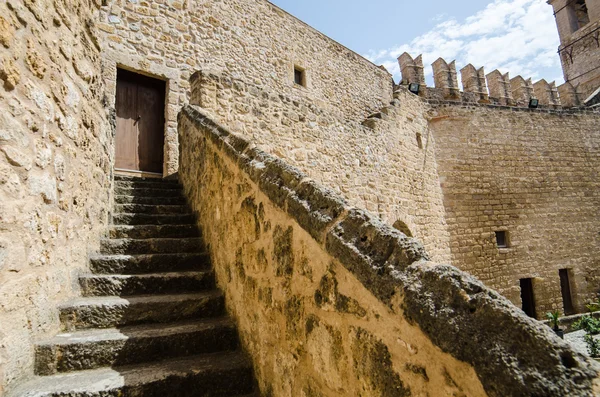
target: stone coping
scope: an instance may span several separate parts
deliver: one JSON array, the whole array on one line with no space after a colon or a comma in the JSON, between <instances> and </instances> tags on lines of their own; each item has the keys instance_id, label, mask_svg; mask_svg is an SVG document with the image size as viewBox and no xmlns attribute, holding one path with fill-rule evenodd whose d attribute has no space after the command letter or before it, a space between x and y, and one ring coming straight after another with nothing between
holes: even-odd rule
<instances>
[{"instance_id":1,"label":"stone coping","mask_svg":"<svg viewBox=\"0 0 600 397\"><path fill-rule=\"evenodd\" d=\"M600 370L599 364L574 350L541 322L528 317L509 301L471 276L451 266L431 264L423 247L416 239L408 237L367 212L350 206L343 198L306 177L302 172L276 157L266 153L212 120L197 106L187 104L179 114L180 118L187 117L214 144L236 163L275 205L294 219L332 256L351 272L375 296L390 307L392 311L403 314L410 323L420 328L441 350L474 367L489 396L588 396L593 395L593 384Z\"/></svg>"},{"instance_id":2,"label":"stone coping","mask_svg":"<svg viewBox=\"0 0 600 397\"><path fill-rule=\"evenodd\" d=\"M502 105L498 103L482 103L476 102L466 99L454 100L438 99L429 97L431 93L437 93L439 89L430 87L426 87L426 96L414 95L433 107L440 106L453 106L465 108L486 108L498 110L509 110L515 112L524 112L561 115L592 114L600 114L600 109L593 107L588 107L554 108L540 104L538 108L530 108L527 106L514 106ZM395 87L394 91L402 90L408 92L407 86L403 85L399 85ZM490 101L494 101L494 98L490 98Z\"/></svg>"}]
</instances>

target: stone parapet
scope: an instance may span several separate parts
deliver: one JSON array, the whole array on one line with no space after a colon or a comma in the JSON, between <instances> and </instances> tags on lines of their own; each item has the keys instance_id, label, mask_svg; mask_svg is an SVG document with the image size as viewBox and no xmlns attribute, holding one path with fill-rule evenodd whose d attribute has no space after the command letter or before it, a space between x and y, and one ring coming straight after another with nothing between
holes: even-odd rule
<instances>
[{"instance_id":1,"label":"stone parapet","mask_svg":"<svg viewBox=\"0 0 600 397\"><path fill-rule=\"evenodd\" d=\"M509 302L472 277L450 266L437 266L427 261L428 256L419 242L388 226L364 210L352 207L338 195L314 182L297 169L255 147L252 143L211 120L201 109L190 105L179 114L179 130L181 146L180 178L205 231L219 283L224 285L230 310L237 318L243 341L254 360L262 391L278 396L303 393L357 395L360 390L379 395L400 395L453 393L456 389L471 396L500 395L588 396L593 393L593 384L600 368L595 361L577 353L557 338L548 327L526 316Z\"/></svg>"},{"instance_id":2,"label":"stone parapet","mask_svg":"<svg viewBox=\"0 0 600 397\"><path fill-rule=\"evenodd\" d=\"M407 85L412 82L421 84L420 96L426 99L442 101L446 100L467 103L491 104L500 106L519 107L530 107L530 99L537 99L538 107L554 109L580 107L584 105L583 90L579 85L573 86L570 82L557 87L555 82L548 82L543 79L533 83L530 78L526 79L521 76L510 78L509 74L495 70L486 75L483 67L478 69L470 63L460 70L463 92L458 87L455 61L448 63L442 58L438 58L432 65L434 74L435 87L426 87L422 64L422 56L413 59L407 52L398 57L402 75L401 85Z\"/></svg>"}]
</instances>

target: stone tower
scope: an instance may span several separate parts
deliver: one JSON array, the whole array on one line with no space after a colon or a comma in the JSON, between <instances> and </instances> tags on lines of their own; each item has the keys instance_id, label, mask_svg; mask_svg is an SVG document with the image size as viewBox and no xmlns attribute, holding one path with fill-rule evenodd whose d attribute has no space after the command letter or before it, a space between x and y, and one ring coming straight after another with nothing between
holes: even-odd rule
<instances>
[{"instance_id":1,"label":"stone tower","mask_svg":"<svg viewBox=\"0 0 600 397\"><path fill-rule=\"evenodd\" d=\"M600 0L547 0L553 7L560 39L559 53L561 60L565 81L575 87L579 86L579 90L584 98L588 98L600 88Z\"/></svg>"}]
</instances>

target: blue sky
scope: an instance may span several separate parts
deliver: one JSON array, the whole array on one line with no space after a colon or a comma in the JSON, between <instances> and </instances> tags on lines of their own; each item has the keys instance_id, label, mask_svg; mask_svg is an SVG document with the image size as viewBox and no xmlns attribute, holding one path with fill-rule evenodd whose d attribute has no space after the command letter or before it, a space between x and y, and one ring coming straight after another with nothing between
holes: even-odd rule
<instances>
[{"instance_id":1,"label":"blue sky","mask_svg":"<svg viewBox=\"0 0 600 397\"><path fill-rule=\"evenodd\" d=\"M461 0L457 2L445 0L433 0L418 2L398 0L325 0L270 0L275 4L346 46L376 63L384 65L399 80L399 73L396 57L406 50L414 57L423 53L427 80L432 83L431 63L441 56L448 62L456 59L459 70L470 62L478 68L484 66L487 74L497 68L503 72L509 72L512 77L521 75L534 81L544 78L549 82L556 80L557 84L564 83L557 50L559 41L552 10L545 0Z\"/></svg>"}]
</instances>

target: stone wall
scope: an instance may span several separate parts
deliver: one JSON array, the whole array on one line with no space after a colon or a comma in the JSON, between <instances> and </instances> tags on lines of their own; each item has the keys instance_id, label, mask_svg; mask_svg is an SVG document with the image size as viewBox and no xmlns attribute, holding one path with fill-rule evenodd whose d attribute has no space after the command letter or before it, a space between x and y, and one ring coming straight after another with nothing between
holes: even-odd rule
<instances>
[{"instance_id":1,"label":"stone wall","mask_svg":"<svg viewBox=\"0 0 600 397\"><path fill-rule=\"evenodd\" d=\"M17 379L32 372L33 356L33 340L55 333L58 328L57 303L73 295L75 274L86 266L88 252L95 249L108 216L112 153L110 127L100 102L104 88L98 77L100 72L98 39L90 28L91 14L98 6L92 1L6 0L0 3L0 149L0 394Z\"/></svg>"},{"instance_id":2,"label":"stone wall","mask_svg":"<svg viewBox=\"0 0 600 397\"><path fill-rule=\"evenodd\" d=\"M177 172L177 112L186 101L189 90L189 76L198 69L225 72L261 87L296 100L305 99L323 108L336 109L347 118L363 118L391 100L393 84L391 75L265 0L206 1L198 0L139 1L109 0L97 16L98 27L102 32L103 57L105 64L104 78L107 83L109 106L114 107L116 71L117 66L157 77L168 81L165 140L165 175ZM305 70L306 88L294 83L294 66Z\"/></svg>"},{"instance_id":3,"label":"stone wall","mask_svg":"<svg viewBox=\"0 0 600 397\"><path fill-rule=\"evenodd\" d=\"M304 174L212 121L196 107L186 106L179 115L180 175L187 196L198 216L220 286L225 292L228 309L238 323L243 345L251 355L262 393L271 396L415 396L419 395L494 396L588 396L598 392L593 383L600 367L592 360L574 352L544 325L526 317L506 300L471 277L449 266L434 266L418 242L393 229L368 213L349 206L342 198L309 179Z\"/></svg>"},{"instance_id":4,"label":"stone wall","mask_svg":"<svg viewBox=\"0 0 600 397\"><path fill-rule=\"evenodd\" d=\"M426 117L427 104L404 90L396 91L394 100L366 119L348 120L341 110L322 108L308 99L289 97L224 74L197 72L191 78L191 103L199 105L211 114L214 119L249 139L266 151L299 168L310 177L342 195L352 204L377 214L391 225L406 225L411 235L419 238L436 261L449 261L449 239L444 218L444 209L435 158L435 144L429 133Z\"/></svg>"},{"instance_id":5,"label":"stone wall","mask_svg":"<svg viewBox=\"0 0 600 397\"><path fill-rule=\"evenodd\" d=\"M598 213L600 206L600 137L600 113L588 111L545 111L472 105L468 106L441 102L432 104L430 127L436 141L436 154L443 191L451 242L452 263L477 277L487 285L494 288L520 307L521 301L519 279L532 277L538 317L543 317L547 311L563 309L560 284L559 269L569 269L576 310L585 311L584 303L595 298L600 288L600 220ZM508 231L509 248L497 248L495 231Z\"/></svg>"},{"instance_id":6,"label":"stone wall","mask_svg":"<svg viewBox=\"0 0 600 397\"><path fill-rule=\"evenodd\" d=\"M575 3L568 0L549 0L547 3L551 4L555 13L556 21L561 43L559 50L565 81L569 82L574 86L580 85L580 90L585 99L597 89L600 88L600 42L600 0L585 0L590 22L580 28L574 8Z\"/></svg>"}]
</instances>

